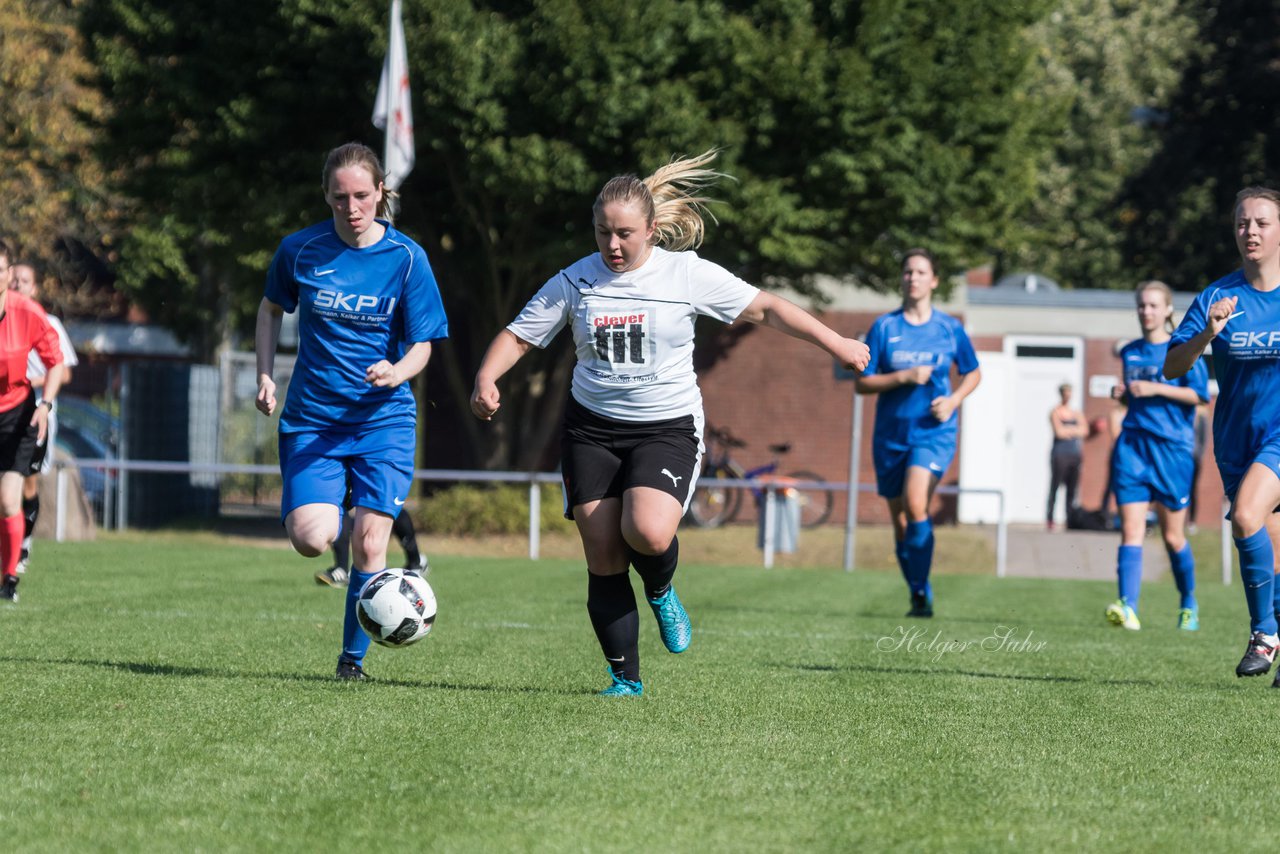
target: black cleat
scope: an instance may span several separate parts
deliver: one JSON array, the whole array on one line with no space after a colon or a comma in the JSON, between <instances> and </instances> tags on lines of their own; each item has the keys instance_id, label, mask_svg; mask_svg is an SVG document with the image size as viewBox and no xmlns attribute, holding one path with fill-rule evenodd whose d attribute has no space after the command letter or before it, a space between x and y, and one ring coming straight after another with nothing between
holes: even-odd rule
<instances>
[{"instance_id":1,"label":"black cleat","mask_svg":"<svg viewBox=\"0 0 1280 854\"><path fill-rule=\"evenodd\" d=\"M933 608L932 603L928 595L924 593L911 593L911 609L906 613L905 617L930 618L933 616Z\"/></svg>"},{"instance_id":2,"label":"black cleat","mask_svg":"<svg viewBox=\"0 0 1280 854\"><path fill-rule=\"evenodd\" d=\"M17 587L20 580L17 574L5 576L3 582L0 582L0 600L7 600L16 603L20 600L17 591Z\"/></svg>"},{"instance_id":3,"label":"black cleat","mask_svg":"<svg viewBox=\"0 0 1280 854\"><path fill-rule=\"evenodd\" d=\"M1275 659L1276 653L1276 641L1274 636L1270 637L1260 632L1255 632L1251 635L1245 654L1236 668L1236 673L1238 677L1263 675L1268 673Z\"/></svg>"},{"instance_id":4,"label":"black cleat","mask_svg":"<svg viewBox=\"0 0 1280 854\"><path fill-rule=\"evenodd\" d=\"M340 680L349 681L362 681L368 678L364 672L360 664L344 659L339 659L336 670L336 678Z\"/></svg>"}]
</instances>

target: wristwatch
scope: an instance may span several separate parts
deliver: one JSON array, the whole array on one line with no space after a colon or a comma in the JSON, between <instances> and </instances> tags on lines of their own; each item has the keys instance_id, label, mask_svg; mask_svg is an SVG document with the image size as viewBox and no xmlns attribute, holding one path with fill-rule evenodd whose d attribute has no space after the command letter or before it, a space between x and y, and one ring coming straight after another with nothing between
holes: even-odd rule
<instances>
[{"instance_id":1,"label":"wristwatch","mask_svg":"<svg viewBox=\"0 0 1280 854\"><path fill-rule=\"evenodd\" d=\"M50 413L54 412L55 406L54 400L41 400L36 406L47 406Z\"/></svg>"}]
</instances>

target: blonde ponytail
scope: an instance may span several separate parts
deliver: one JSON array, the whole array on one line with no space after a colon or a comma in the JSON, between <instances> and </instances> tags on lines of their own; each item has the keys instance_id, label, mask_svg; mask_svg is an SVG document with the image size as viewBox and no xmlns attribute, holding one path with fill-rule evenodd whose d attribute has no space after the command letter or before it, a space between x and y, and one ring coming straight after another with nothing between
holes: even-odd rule
<instances>
[{"instance_id":1,"label":"blonde ponytail","mask_svg":"<svg viewBox=\"0 0 1280 854\"><path fill-rule=\"evenodd\" d=\"M597 213L607 204L617 202L635 206L655 229L653 243L673 251L679 251L700 246L705 232L703 215L715 218L706 207L715 201L699 192L727 175L705 168L718 154L718 149L711 149L698 156L673 160L642 180L632 175L617 176L607 181L597 197L592 209Z\"/></svg>"}]
</instances>

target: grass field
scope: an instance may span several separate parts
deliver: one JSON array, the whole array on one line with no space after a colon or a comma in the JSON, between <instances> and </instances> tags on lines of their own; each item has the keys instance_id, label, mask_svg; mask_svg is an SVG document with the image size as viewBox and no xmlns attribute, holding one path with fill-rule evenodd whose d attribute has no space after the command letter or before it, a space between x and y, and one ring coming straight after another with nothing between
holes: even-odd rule
<instances>
[{"instance_id":1,"label":"grass field","mask_svg":"<svg viewBox=\"0 0 1280 854\"><path fill-rule=\"evenodd\" d=\"M709 564L683 566L676 582L695 623L694 645L680 657L663 652L647 609L640 624L646 696L635 701L596 698L607 679L585 612L581 560L460 557L431 553L441 611L433 635L409 650L374 649L366 663L374 682L344 685L333 680L343 597L310 581L317 566L278 548L226 543L208 535L131 535L73 544L40 543L18 605L0 607L3 737L0 741L0 844L6 851L331 851L406 848L450 851L1247 850L1267 846L1268 802L1255 796L1264 760L1280 742L1267 722L1280 703L1269 679L1235 679L1247 627L1241 592L1201 578L1202 632L1187 636L1174 630L1175 591L1168 581L1144 587L1144 631L1126 634L1101 622L1113 584L949 574L937 578L938 618L905 621L905 589L895 573Z\"/></svg>"}]
</instances>

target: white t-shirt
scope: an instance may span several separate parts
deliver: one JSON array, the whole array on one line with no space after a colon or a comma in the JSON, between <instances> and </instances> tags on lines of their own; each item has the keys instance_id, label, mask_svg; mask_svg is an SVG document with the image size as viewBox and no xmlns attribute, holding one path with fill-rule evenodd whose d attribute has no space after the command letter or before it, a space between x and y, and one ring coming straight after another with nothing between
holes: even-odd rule
<instances>
[{"instance_id":1,"label":"white t-shirt","mask_svg":"<svg viewBox=\"0 0 1280 854\"><path fill-rule=\"evenodd\" d=\"M655 246L641 267L621 273L610 271L597 252L583 258L548 280L507 329L521 339L543 349L568 322L571 326L577 358L571 389L574 398L591 411L620 421L647 422L701 413L701 398L693 365L695 319L699 313L732 323L755 298L759 289L690 251L670 252Z\"/></svg>"},{"instance_id":2,"label":"white t-shirt","mask_svg":"<svg viewBox=\"0 0 1280 854\"><path fill-rule=\"evenodd\" d=\"M55 316L48 314L47 319L58 335L65 366L69 368L78 365L78 360L72 343L62 323ZM48 371L34 349L29 352L28 357L27 377L31 380L42 379ZM37 400L41 398L42 387L37 389Z\"/></svg>"}]
</instances>

